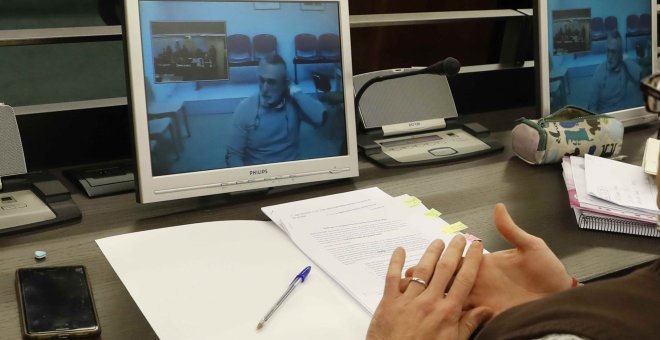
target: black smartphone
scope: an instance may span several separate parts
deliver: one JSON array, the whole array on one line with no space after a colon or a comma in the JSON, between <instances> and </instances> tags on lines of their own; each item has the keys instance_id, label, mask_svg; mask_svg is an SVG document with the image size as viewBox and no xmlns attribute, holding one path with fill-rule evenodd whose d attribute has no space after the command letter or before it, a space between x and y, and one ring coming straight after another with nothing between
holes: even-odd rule
<instances>
[{"instance_id":1,"label":"black smartphone","mask_svg":"<svg viewBox=\"0 0 660 340\"><path fill-rule=\"evenodd\" d=\"M30 339L69 338L95 336L100 334L100 327L85 266L65 266L61 267L19 268L16 273L16 285L23 332L24 337Z\"/></svg>"}]
</instances>

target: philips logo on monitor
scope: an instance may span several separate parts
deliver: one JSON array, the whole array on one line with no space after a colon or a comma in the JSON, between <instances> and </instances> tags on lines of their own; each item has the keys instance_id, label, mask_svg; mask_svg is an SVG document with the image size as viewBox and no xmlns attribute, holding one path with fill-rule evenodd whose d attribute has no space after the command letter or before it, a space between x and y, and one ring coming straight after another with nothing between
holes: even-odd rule
<instances>
[{"instance_id":1,"label":"philips logo on monitor","mask_svg":"<svg viewBox=\"0 0 660 340\"><path fill-rule=\"evenodd\" d=\"M249 175L263 175L268 173L268 170L266 169L261 169L257 170L251 170L249 171Z\"/></svg>"}]
</instances>

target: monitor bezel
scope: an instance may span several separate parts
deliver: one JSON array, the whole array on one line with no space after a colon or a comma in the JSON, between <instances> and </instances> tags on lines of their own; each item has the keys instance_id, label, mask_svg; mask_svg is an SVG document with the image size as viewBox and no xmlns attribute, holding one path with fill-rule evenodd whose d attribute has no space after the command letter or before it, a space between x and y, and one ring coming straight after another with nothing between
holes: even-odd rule
<instances>
[{"instance_id":1,"label":"monitor bezel","mask_svg":"<svg viewBox=\"0 0 660 340\"><path fill-rule=\"evenodd\" d=\"M264 1L267 2L294 3L313 2L338 3L339 28L342 62L342 74L347 154L338 156L231 168L226 168L158 176L154 176L152 172L147 113L147 96L145 87L142 36L139 12L139 1L125 0L125 21L124 30L125 50L129 91L129 109L132 115L134 146L136 169L136 182L137 202L146 203L269 188L321 181L326 181L358 176L358 152L357 148L355 114L353 99L352 64L350 42L350 28L348 6L348 0ZM260 1L227 0L226 2L241 2L252 3Z\"/></svg>"},{"instance_id":2,"label":"monitor bezel","mask_svg":"<svg viewBox=\"0 0 660 340\"><path fill-rule=\"evenodd\" d=\"M550 37L548 17L549 11L549 0L536 0L534 3L534 12L536 37L535 44L535 62L537 90L537 103L538 113L541 118L551 114L550 104L550 72L549 45ZM617 111L607 112L607 114L621 121L625 127L632 126L655 121L659 118L657 114L648 112L642 102L639 107L635 107ZM655 0L647 0L649 3L651 18L651 65L652 73L657 72L657 54L658 50L657 43L657 4Z\"/></svg>"}]
</instances>

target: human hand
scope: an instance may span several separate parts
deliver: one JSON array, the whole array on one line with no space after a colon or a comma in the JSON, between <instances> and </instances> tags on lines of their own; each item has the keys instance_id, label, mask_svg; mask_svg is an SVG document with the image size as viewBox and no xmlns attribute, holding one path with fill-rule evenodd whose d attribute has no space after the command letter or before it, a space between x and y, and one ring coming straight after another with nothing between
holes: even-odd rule
<instances>
[{"instance_id":1,"label":"human hand","mask_svg":"<svg viewBox=\"0 0 660 340\"><path fill-rule=\"evenodd\" d=\"M398 340L417 339L468 339L478 326L491 317L492 312L486 307L479 307L463 312L463 307L472 288L483 256L481 242L473 242L469 248L462 264L458 270L466 240L460 236L452 240L446 250L441 240L434 241L427 249L414 271L413 276L426 281L427 285L413 280L404 291L400 291L401 273L405 260L405 251L401 248L397 248L392 255L387 274L383 297L373 316L367 335L368 340L381 340L394 339Z\"/></svg>"},{"instance_id":2,"label":"human hand","mask_svg":"<svg viewBox=\"0 0 660 340\"><path fill-rule=\"evenodd\" d=\"M293 96L299 93L302 93L302 89L298 86L294 84L290 84L292 85L289 85L289 92L290 96Z\"/></svg>"},{"instance_id":3,"label":"human hand","mask_svg":"<svg viewBox=\"0 0 660 340\"><path fill-rule=\"evenodd\" d=\"M468 298L466 307L481 306L486 306L493 309L495 315L509 308L556 293L572 288L573 279L567 272L564 266L542 239L529 234L516 225L502 203L497 203L494 210L494 221L499 233L516 248L491 253L485 256L480 266L476 281Z\"/></svg>"},{"instance_id":4,"label":"human hand","mask_svg":"<svg viewBox=\"0 0 660 340\"><path fill-rule=\"evenodd\" d=\"M501 235L516 248L491 253L485 256L481 264L476 281L468 298L465 308L472 308L476 306L485 306L493 310L494 316L509 308L569 289L573 284L573 278L569 275L561 262L548 247L542 239L529 234L516 225L511 218L503 204L499 203L495 205L494 216L495 225ZM405 291L416 268L412 267L405 272L405 278L400 281L400 291Z\"/></svg>"}]
</instances>

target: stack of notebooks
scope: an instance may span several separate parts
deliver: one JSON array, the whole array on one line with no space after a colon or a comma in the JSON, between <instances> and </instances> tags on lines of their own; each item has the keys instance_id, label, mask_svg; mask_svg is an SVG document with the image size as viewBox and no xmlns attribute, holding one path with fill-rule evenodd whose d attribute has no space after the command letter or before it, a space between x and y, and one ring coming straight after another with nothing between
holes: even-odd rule
<instances>
[{"instance_id":1,"label":"stack of notebooks","mask_svg":"<svg viewBox=\"0 0 660 340\"><path fill-rule=\"evenodd\" d=\"M578 224L580 228L653 237L660 237L660 229L657 224L659 211L656 203L657 189L654 176L645 173L642 167L631 165L613 160L585 154L585 158L572 156L564 158L562 163L564 180L568 191L570 204L574 210Z\"/></svg>"}]
</instances>

